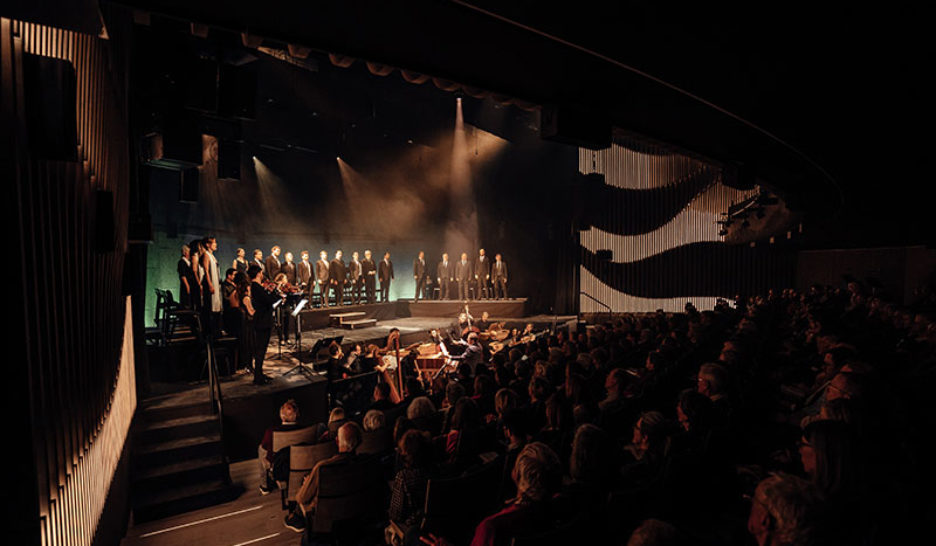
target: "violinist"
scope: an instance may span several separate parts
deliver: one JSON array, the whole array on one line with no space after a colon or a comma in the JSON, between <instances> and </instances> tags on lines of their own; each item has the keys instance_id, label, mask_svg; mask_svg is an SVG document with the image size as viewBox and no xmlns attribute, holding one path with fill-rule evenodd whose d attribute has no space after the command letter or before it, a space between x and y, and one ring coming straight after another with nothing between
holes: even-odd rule
<instances>
[{"instance_id":1,"label":"violinist","mask_svg":"<svg viewBox=\"0 0 936 546\"><path fill-rule=\"evenodd\" d=\"M264 274L262 269L257 265L251 265L248 269L248 277L252 280L250 288L251 303L255 313L253 317L254 341L254 352L253 356L254 366L254 385L262 385L271 382L272 378L263 374L263 365L273 325L273 304L279 299L278 295L269 292L262 283Z\"/></svg>"}]
</instances>

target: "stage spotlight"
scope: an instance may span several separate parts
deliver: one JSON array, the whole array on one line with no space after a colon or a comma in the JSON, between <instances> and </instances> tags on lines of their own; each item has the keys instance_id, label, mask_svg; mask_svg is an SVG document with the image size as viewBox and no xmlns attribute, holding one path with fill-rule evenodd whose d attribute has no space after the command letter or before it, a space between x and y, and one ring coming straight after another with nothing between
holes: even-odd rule
<instances>
[{"instance_id":1,"label":"stage spotlight","mask_svg":"<svg viewBox=\"0 0 936 546\"><path fill-rule=\"evenodd\" d=\"M257 161L258 160L257 156L253 155L252 158L253 161Z\"/></svg>"},{"instance_id":2,"label":"stage spotlight","mask_svg":"<svg viewBox=\"0 0 936 546\"><path fill-rule=\"evenodd\" d=\"M341 160L340 156L336 156L336 160L338 161L342 161Z\"/></svg>"}]
</instances>

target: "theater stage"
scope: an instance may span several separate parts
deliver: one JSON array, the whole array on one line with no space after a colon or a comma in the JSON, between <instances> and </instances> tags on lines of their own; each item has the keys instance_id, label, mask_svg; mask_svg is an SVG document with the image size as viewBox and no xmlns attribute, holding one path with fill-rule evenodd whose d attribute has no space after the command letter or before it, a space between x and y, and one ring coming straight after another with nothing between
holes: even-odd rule
<instances>
[{"instance_id":1,"label":"theater stage","mask_svg":"<svg viewBox=\"0 0 936 546\"><path fill-rule=\"evenodd\" d=\"M325 308L304 309L300 314L302 331L322 329L330 325L330 316L337 313L362 312L369 318L373 318L379 321L413 317L427 317L456 319L467 303L462 300L423 300L417 301L406 299L384 303L336 306ZM476 318L480 318L484 312L488 312L489 316L504 319L517 319L525 317L527 313L527 298L514 298L503 300L472 300L467 302L470 314Z\"/></svg>"}]
</instances>

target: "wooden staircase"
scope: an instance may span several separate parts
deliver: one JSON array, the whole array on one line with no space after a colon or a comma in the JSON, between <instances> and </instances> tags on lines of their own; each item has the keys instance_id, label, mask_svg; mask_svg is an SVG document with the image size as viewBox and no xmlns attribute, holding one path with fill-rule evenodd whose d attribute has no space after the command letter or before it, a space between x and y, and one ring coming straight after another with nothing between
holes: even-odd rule
<instances>
[{"instance_id":1,"label":"wooden staircase","mask_svg":"<svg viewBox=\"0 0 936 546\"><path fill-rule=\"evenodd\" d=\"M231 485L228 460L224 452L218 415L213 412L210 404L206 402L200 404L163 408L141 406L133 436L132 469L132 493L133 515L135 522L149 521L233 500L239 491Z\"/></svg>"}]
</instances>

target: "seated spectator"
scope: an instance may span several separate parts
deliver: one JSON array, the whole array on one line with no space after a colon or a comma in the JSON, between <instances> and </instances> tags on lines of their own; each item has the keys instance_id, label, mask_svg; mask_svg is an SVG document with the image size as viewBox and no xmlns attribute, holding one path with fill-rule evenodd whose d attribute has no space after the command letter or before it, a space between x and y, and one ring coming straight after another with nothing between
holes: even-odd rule
<instances>
[{"instance_id":1,"label":"seated spectator","mask_svg":"<svg viewBox=\"0 0 936 546\"><path fill-rule=\"evenodd\" d=\"M627 543L627 546L681 546L688 543L685 539L674 526L666 522L656 519L646 519L632 533Z\"/></svg>"},{"instance_id":2,"label":"seated spectator","mask_svg":"<svg viewBox=\"0 0 936 546\"><path fill-rule=\"evenodd\" d=\"M530 399L528 413L528 417L531 428L538 429L542 427L545 422L545 400L552 394L552 390L547 381L540 377L535 377L529 381L528 392Z\"/></svg>"},{"instance_id":3,"label":"seated spectator","mask_svg":"<svg viewBox=\"0 0 936 546\"><path fill-rule=\"evenodd\" d=\"M604 411L609 408L618 407L626 398L626 390L631 378L624 369L617 368L612 370L607 376L604 385L606 393L606 397L598 403L599 410Z\"/></svg>"},{"instance_id":4,"label":"seated spectator","mask_svg":"<svg viewBox=\"0 0 936 546\"><path fill-rule=\"evenodd\" d=\"M708 397L713 403L714 427L726 429L731 428L732 418L732 409L727 396L728 392L728 372L721 364L708 363L701 366L697 376L697 384L698 392Z\"/></svg>"},{"instance_id":5,"label":"seated spectator","mask_svg":"<svg viewBox=\"0 0 936 546\"><path fill-rule=\"evenodd\" d=\"M416 398L421 396L425 396L425 392L421 382L417 377L409 377L405 380L404 387L404 398L401 400L400 405L408 408L411 402Z\"/></svg>"},{"instance_id":6,"label":"seated spectator","mask_svg":"<svg viewBox=\"0 0 936 546\"><path fill-rule=\"evenodd\" d=\"M634 486L644 486L656 480L659 476L663 466L666 447L668 441L670 425L662 413L655 411L649 411L641 414L634 426L631 443L625 446L625 452L629 454L633 460L622 468L622 474L626 484Z\"/></svg>"},{"instance_id":7,"label":"seated spectator","mask_svg":"<svg viewBox=\"0 0 936 546\"><path fill-rule=\"evenodd\" d=\"M517 489L517 495L508 507L482 520L476 529L470 546L492 546L496 544L507 544L512 537L535 534L550 526L553 519L549 509L549 502L557 490L561 481L561 466L557 457L545 444L534 442L524 447L518 456L512 472L512 477Z\"/></svg>"},{"instance_id":8,"label":"seated spectator","mask_svg":"<svg viewBox=\"0 0 936 546\"><path fill-rule=\"evenodd\" d=\"M436 409L430 398L422 396L414 399L408 407L406 417L411 420L429 417L436 413Z\"/></svg>"},{"instance_id":9,"label":"seated spectator","mask_svg":"<svg viewBox=\"0 0 936 546\"><path fill-rule=\"evenodd\" d=\"M271 470L274 459L273 446L273 432L295 430L302 427L299 423L299 411L297 403L292 399L288 399L281 407L279 411L280 423L267 429L258 448L258 460L260 472L260 493L265 496L277 487L271 474Z\"/></svg>"},{"instance_id":10,"label":"seated spectator","mask_svg":"<svg viewBox=\"0 0 936 546\"><path fill-rule=\"evenodd\" d=\"M446 461L455 470L465 470L479 461L478 456L480 452L480 416L477 406L473 400L467 397L462 397L457 402L454 411L450 430L443 436Z\"/></svg>"},{"instance_id":11,"label":"seated spectator","mask_svg":"<svg viewBox=\"0 0 936 546\"><path fill-rule=\"evenodd\" d=\"M571 490L578 501L590 505L600 502L607 496L612 470L612 451L608 435L596 425L584 424L577 428L574 437L569 465L569 475L572 481Z\"/></svg>"},{"instance_id":12,"label":"seated spectator","mask_svg":"<svg viewBox=\"0 0 936 546\"><path fill-rule=\"evenodd\" d=\"M386 419L385 415L381 410L371 409L366 413L362 422L364 432L368 432L378 430L384 428L386 425Z\"/></svg>"},{"instance_id":13,"label":"seated spectator","mask_svg":"<svg viewBox=\"0 0 936 546\"><path fill-rule=\"evenodd\" d=\"M825 400L829 401L841 398L852 400L860 399L864 393L864 382L859 374L848 372L840 372L834 376L826 388L825 395Z\"/></svg>"},{"instance_id":14,"label":"seated spectator","mask_svg":"<svg viewBox=\"0 0 936 546\"><path fill-rule=\"evenodd\" d=\"M428 480L432 466L432 449L430 436L424 432L415 430L408 430L402 437L398 443L399 453L403 466L396 474L393 481L389 515L391 521L404 531L409 527L419 523L425 502L426 484Z\"/></svg>"},{"instance_id":15,"label":"seated spectator","mask_svg":"<svg viewBox=\"0 0 936 546\"><path fill-rule=\"evenodd\" d=\"M347 420L344 408L336 407L331 410L328 421L326 430L320 438L319 441L333 441L336 439L338 430Z\"/></svg>"},{"instance_id":16,"label":"seated spectator","mask_svg":"<svg viewBox=\"0 0 936 546\"><path fill-rule=\"evenodd\" d=\"M856 441L847 423L827 420L813 422L806 427L799 445L800 459L805 472L817 487L818 491L826 500L833 501L854 499L862 493L863 480Z\"/></svg>"},{"instance_id":17,"label":"seated spectator","mask_svg":"<svg viewBox=\"0 0 936 546\"><path fill-rule=\"evenodd\" d=\"M377 410L385 412L395 407L395 405L391 400L391 388L389 384L381 381L376 384L373 393L373 401L368 410Z\"/></svg>"},{"instance_id":18,"label":"seated spectator","mask_svg":"<svg viewBox=\"0 0 936 546\"><path fill-rule=\"evenodd\" d=\"M314 512L316 498L318 493L320 469L324 466L345 461L353 457L357 448L361 444L362 432L359 426L353 422L344 422L337 432L338 453L332 457L316 463L310 473L304 477L303 482L296 494L296 499L299 510L293 510L285 518L285 526L297 532L301 532L305 529L307 517Z\"/></svg>"},{"instance_id":19,"label":"seated spectator","mask_svg":"<svg viewBox=\"0 0 936 546\"><path fill-rule=\"evenodd\" d=\"M496 386L494 380L490 375L484 374L480 374L475 377L472 397L478 405L480 411L483 419L487 420L488 416L494 414L494 398Z\"/></svg>"},{"instance_id":20,"label":"seated spectator","mask_svg":"<svg viewBox=\"0 0 936 546\"><path fill-rule=\"evenodd\" d=\"M751 507L747 525L749 533L755 538L759 546L787 546L811 544L813 533L810 523L817 503L817 496L813 485L795 476L784 474L769 476L759 483L752 498Z\"/></svg>"},{"instance_id":21,"label":"seated spectator","mask_svg":"<svg viewBox=\"0 0 936 546\"><path fill-rule=\"evenodd\" d=\"M466 392L464 386L458 382L452 381L445 386L445 397L442 410L445 411L445 416L443 428L444 431L448 431L451 426L451 421L454 414L453 408L462 397L466 396Z\"/></svg>"},{"instance_id":22,"label":"seated spectator","mask_svg":"<svg viewBox=\"0 0 936 546\"><path fill-rule=\"evenodd\" d=\"M511 476L514 465L519 454L530 440L528 431L526 415L521 409L510 409L503 417L503 433L507 443L504 455L504 469L502 475L499 498L503 502L513 499L516 493L516 488Z\"/></svg>"}]
</instances>

